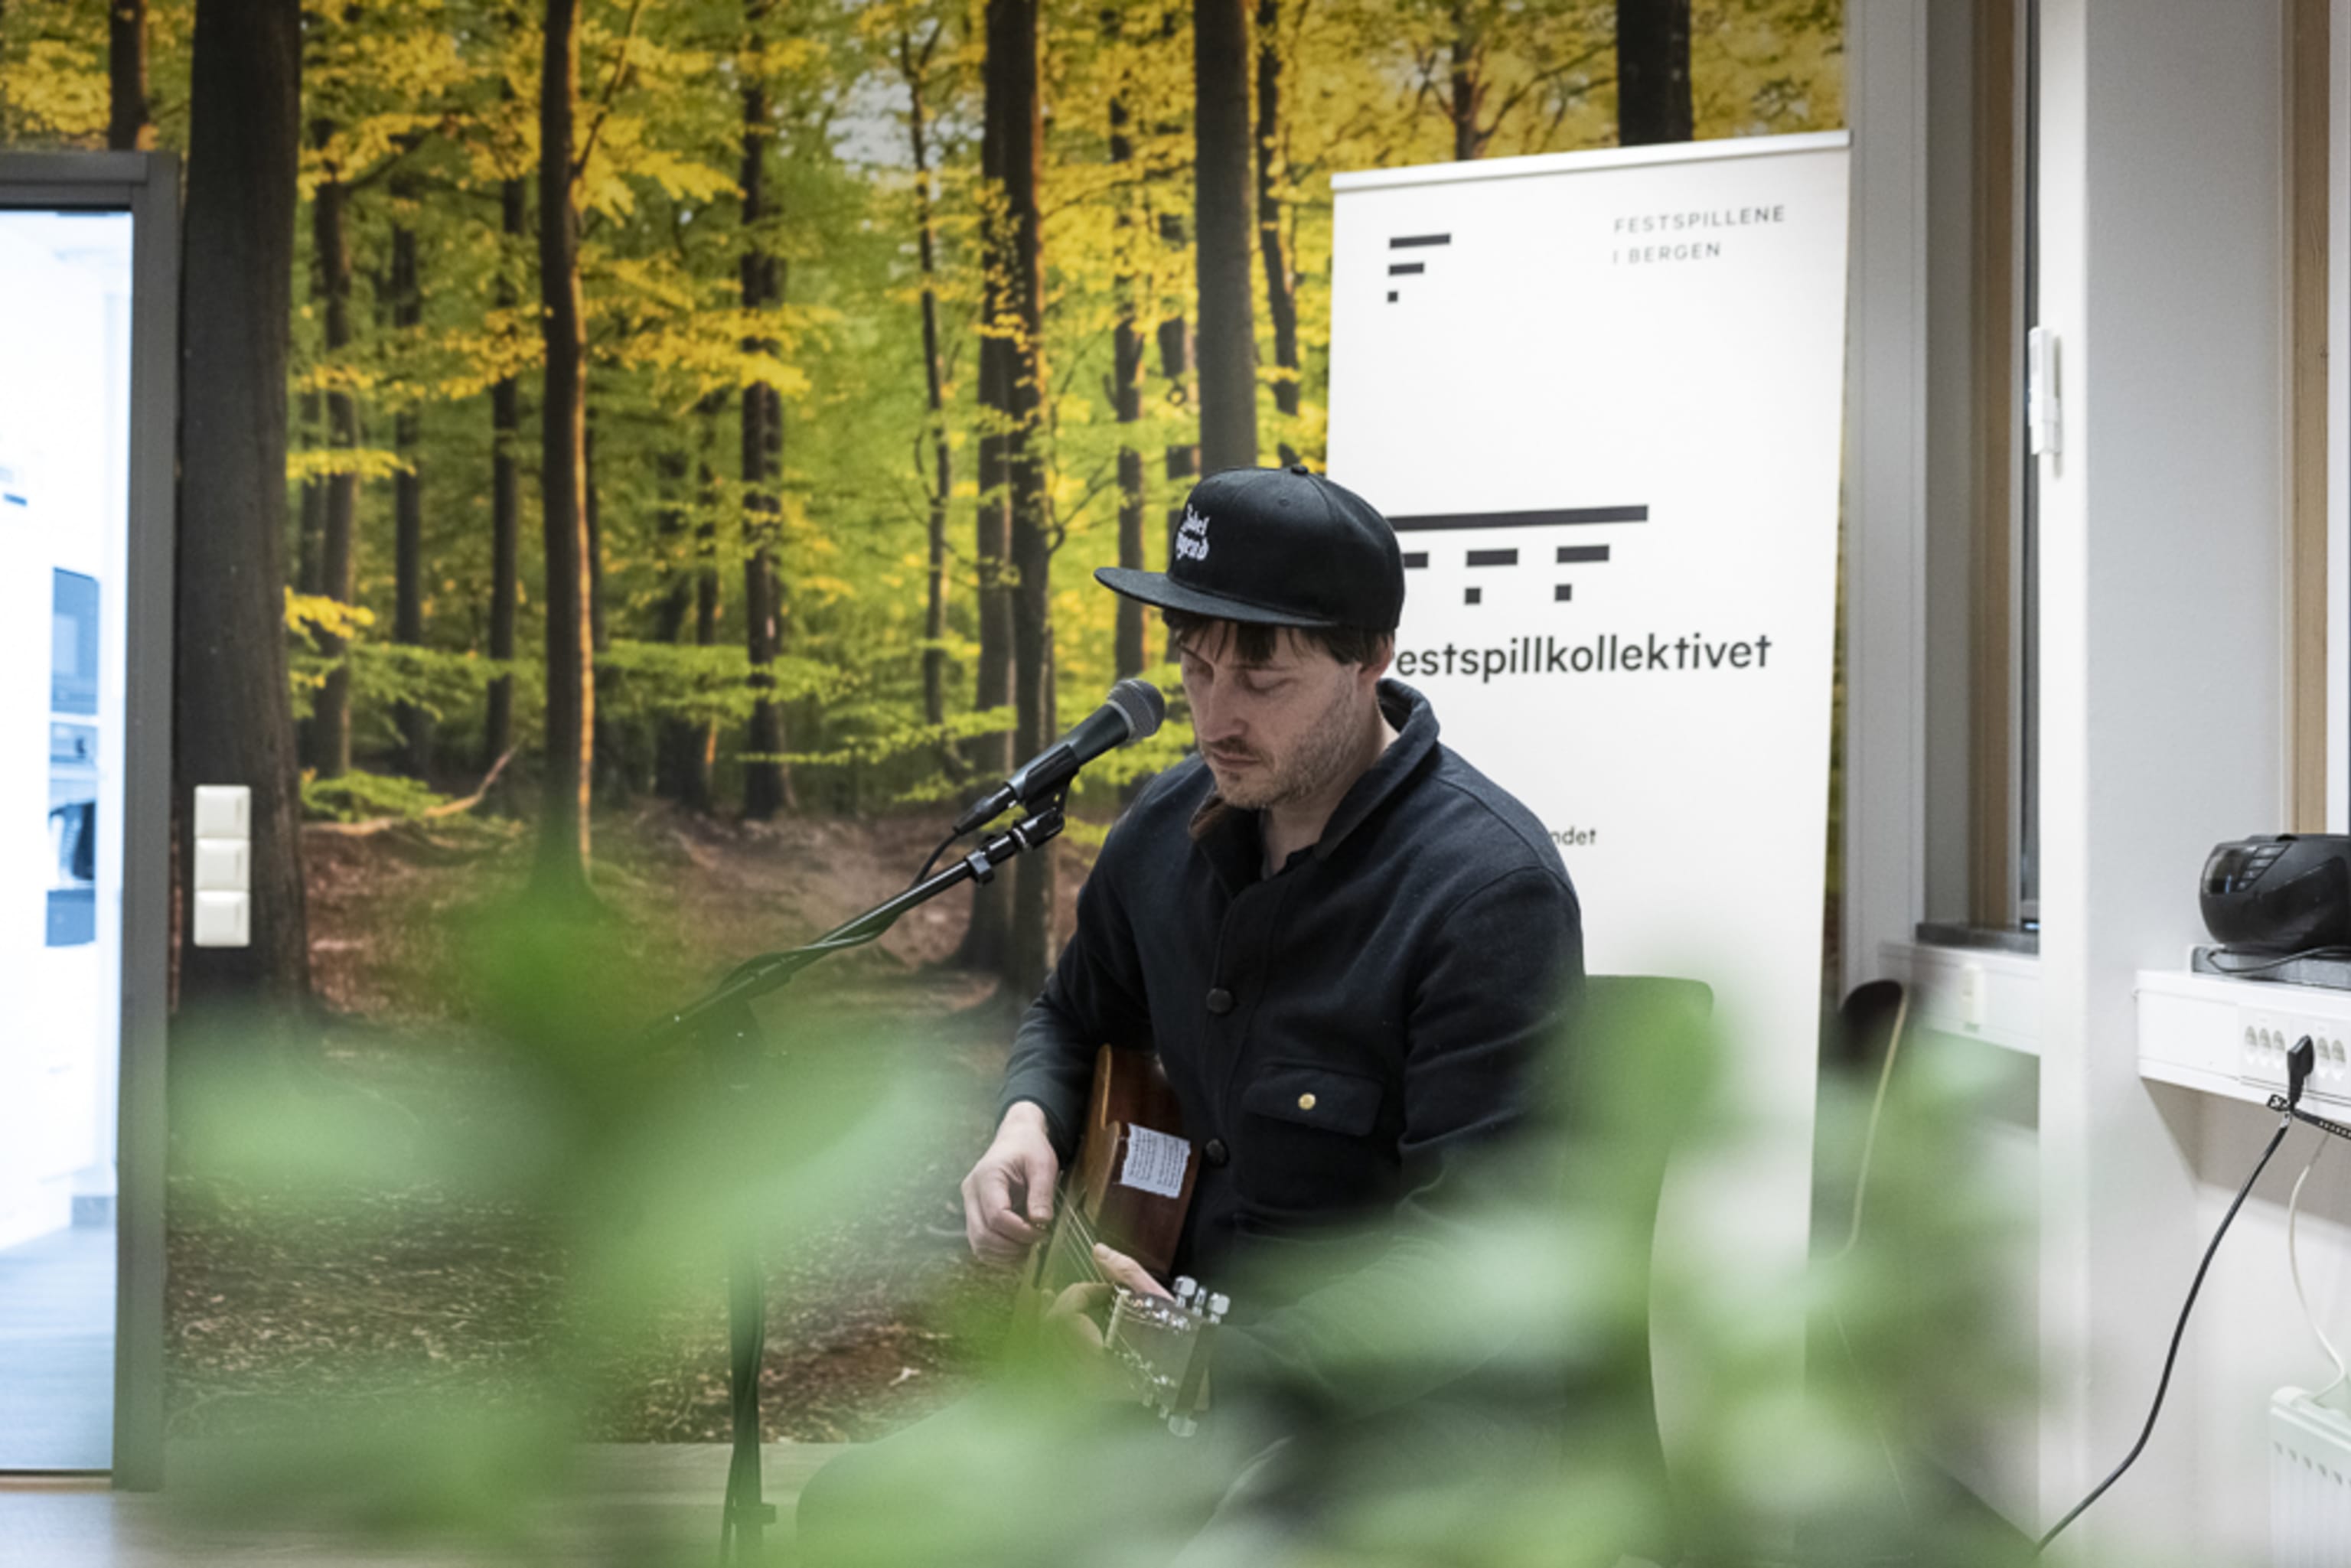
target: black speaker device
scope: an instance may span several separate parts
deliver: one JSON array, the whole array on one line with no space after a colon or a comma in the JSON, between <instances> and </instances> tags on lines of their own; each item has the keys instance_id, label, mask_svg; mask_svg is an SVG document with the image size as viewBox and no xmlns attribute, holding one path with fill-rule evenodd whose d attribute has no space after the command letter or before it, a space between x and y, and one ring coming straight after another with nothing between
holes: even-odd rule
<instances>
[{"instance_id":1,"label":"black speaker device","mask_svg":"<svg viewBox=\"0 0 2351 1568\"><path fill-rule=\"evenodd\" d=\"M2257 835L2218 845L2206 861L2200 884L2199 904L2203 923L2215 940L2233 949L2281 954L2351 947L2351 836L2328 834Z\"/></svg>"}]
</instances>

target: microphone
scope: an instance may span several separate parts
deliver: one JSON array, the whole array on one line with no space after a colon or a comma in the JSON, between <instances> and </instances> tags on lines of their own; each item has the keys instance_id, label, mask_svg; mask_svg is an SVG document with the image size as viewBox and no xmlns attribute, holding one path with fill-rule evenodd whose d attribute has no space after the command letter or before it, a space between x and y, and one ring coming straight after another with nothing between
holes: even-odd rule
<instances>
[{"instance_id":1,"label":"microphone","mask_svg":"<svg viewBox=\"0 0 2351 1568\"><path fill-rule=\"evenodd\" d=\"M1156 733L1165 715L1165 699L1157 688L1140 679L1129 678L1116 684L1104 704L1048 748L1022 765L1006 781L967 809L952 826L956 837L984 825L1012 804L1032 805L1067 784L1085 764L1105 752Z\"/></svg>"}]
</instances>

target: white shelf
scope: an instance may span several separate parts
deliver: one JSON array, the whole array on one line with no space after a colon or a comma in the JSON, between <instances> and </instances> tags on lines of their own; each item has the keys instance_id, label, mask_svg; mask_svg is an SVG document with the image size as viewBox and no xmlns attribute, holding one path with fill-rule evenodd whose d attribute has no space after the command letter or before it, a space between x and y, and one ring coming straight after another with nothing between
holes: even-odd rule
<instances>
[{"instance_id":1,"label":"white shelf","mask_svg":"<svg viewBox=\"0 0 2351 1568\"><path fill-rule=\"evenodd\" d=\"M1911 1023L1952 1035L1978 1040L2029 1056L2039 1056L2039 963L2038 956L1991 949L1888 943L1880 944L1880 967L1886 976L1904 981L1911 992Z\"/></svg>"},{"instance_id":2,"label":"white shelf","mask_svg":"<svg viewBox=\"0 0 2351 1568\"><path fill-rule=\"evenodd\" d=\"M2286 1087L2285 1051L2305 1033L2316 1042L2319 1057L2304 1102L2351 1111L2351 991L2175 971L2139 971L2137 981L2140 1076L2259 1104Z\"/></svg>"}]
</instances>

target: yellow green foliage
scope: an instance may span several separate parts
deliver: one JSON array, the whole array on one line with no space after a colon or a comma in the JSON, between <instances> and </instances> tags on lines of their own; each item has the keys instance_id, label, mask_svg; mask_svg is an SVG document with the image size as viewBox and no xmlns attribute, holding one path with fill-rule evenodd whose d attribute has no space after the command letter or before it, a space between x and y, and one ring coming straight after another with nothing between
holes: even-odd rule
<instances>
[{"instance_id":1,"label":"yellow green foliage","mask_svg":"<svg viewBox=\"0 0 2351 1568\"><path fill-rule=\"evenodd\" d=\"M411 779L354 770L329 779L306 776L300 785L304 815L311 819L344 822L366 821L382 818L417 819L446 801L446 798Z\"/></svg>"},{"instance_id":2,"label":"yellow green foliage","mask_svg":"<svg viewBox=\"0 0 2351 1568\"><path fill-rule=\"evenodd\" d=\"M978 172L984 47L979 0L582 0L576 139L593 490L601 558L600 744L642 782L664 725L717 726L721 769L739 764L753 699L743 575L753 549L773 552L784 659L764 674L787 714L792 765L856 782L813 797L874 804L954 792L951 744L1004 727L977 687L979 591L977 360L985 279L978 236L994 197ZM356 602L289 600L298 704L324 675L315 637L348 641L360 749L392 739L392 704L428 706L452 737L477 725L490 678L512 674L527 747L540 700L538 195L539 8L479 0L360 0L305 11L300 193L344 185L351 340L329 352L309 206L297 217L288 573L313 589L328 489L345 480L356 497ZM1186 338L1194 326L1191 7L1178 0L1043 0L1043 453L1051 517L1054 689L1072 719L1113 680L1115 606L1091 574L1120 558L1121 454L1140 464L1143 563L1156 566L1197 425ZM1298 319L1298 365L1277 365L1268 280L1257 268L1261 450L1322 461L1327 424L1332 173L1454 158L1463 141L1484 158L1606 146L1615 140L1614 0L1280 0L1271 9L1281 112L1260 129ZM1830 0L1691 0L1691 89L1700 137L1818 130L1843 120L1843 5ZM8 0L0 9L0 146L93 145L107 118L104 0ZM492 388L509 378L518 386L518 657L490 661ZM184 151L193 0L150 0L151 83L158 144ZM406 478L420 497L424 648L393 649L393 488ZM747 398L780 404L773 482L746 483L740 418ZM1120 322L1138 334L1141 417L1122 424L1111 399ZM928 629L929 531L946 446L944 634ZM394 325L393 233L413 236L422 319ZM1093 800L1112 800L1117 774L1171 757L1170 744L1089 769ZM747 222L740 192L747 140L765 168L766 213ZM941 412L930 411L921 310L927 295L936 318ZM339 446L325 419L330 394L350 399L358 430ZM1452 117L1457 69L1479 89L1466 133ZM925 657L942 660L943 710L925 709ZM909 112L921 92L925 168L916 173ZM506 232L507 182L521 197L519 233ZM757 269L768 303L746 307L746 268ZM1123 109L1124 159L1113 158L1113 105ZM1297 388L1297 413L1276 410L1276 386ZM933 267L920 263L925 204Z\"/></svg>"}]
</instances>

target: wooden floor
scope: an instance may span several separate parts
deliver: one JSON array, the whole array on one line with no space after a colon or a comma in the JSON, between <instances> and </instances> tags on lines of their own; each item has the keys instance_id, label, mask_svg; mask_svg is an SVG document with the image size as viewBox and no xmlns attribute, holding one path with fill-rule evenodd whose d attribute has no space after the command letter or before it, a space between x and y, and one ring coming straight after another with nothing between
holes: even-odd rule
<instances>
[{"instance_id":1,"label":"wooden floor","mask_svg":"<svg viewBox=\"0 0 2351 1568\"><path fill-rule=\"evenodd\" d=\"M361 1563L370 1568L462 1568L507 1563L620 1564L653 1568L666 1563L714 1563L728 1454L720 1445L611 1445L591 1448L582 1469L593 1479L576 1502L558 1511L528 1542L495 1550L423 1543L404 1548L373 1545L362 1550L330 1531L263 1530L188 1521L170 1496L114 1493L102 1479L0 1479L0 1568L323 1568ZM837 1446L778 1444L763 1451L763 1490L781 1519L768 1560L769 1568L789 1568L792 1500L808 1478L838 1449Z\"/></svg>"},{"instance_id":2,"label":"wooden floor","mask_svg":"<svg viewBox=\"0 0 2351 1568\"><path fill-rule=\"evenodd\" d=\"M115 1231L111 1224L67 1228L0 1251L0 1469L105 1469L111 1462Z\"/></svg>"}]
</instances>

